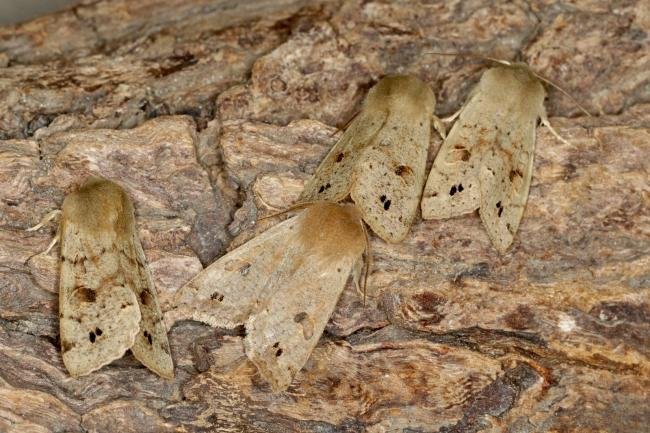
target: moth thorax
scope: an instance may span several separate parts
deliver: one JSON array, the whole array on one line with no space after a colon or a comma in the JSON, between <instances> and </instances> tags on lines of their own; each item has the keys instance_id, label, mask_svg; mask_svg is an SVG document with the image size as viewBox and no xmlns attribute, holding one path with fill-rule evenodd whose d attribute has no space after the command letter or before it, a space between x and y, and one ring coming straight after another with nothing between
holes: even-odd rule
<instances>
[{"instance_id":1,"label":"moth thorax","mask_svg":"<svg viewBox=\"0 0 650 433\"><path fill-rule=\"evenodd\" d=\"M120 186L112 182L97 178L93 178L76 191L68 195L63 204L63 214L64 220L72 221L78 227L90 233L113 233L118 236L128 236L134 227L133 206L129 198Z\"/></svg>"},{"instance_id":2,"label":"moth thorax","mask_svg":"<svg viewBox=\"0 0 650 433\"><path fill-rule=\"evenodd\" d=\"M387 76L380 80L370 91L367 97L366 105L371 107L376 106L392 110L408 111L412 110L417 111L424 111L428 113L432 113L435 107L435 98L432 91L427 84L412 76L396 75L392 76Z\"/></svg>"},{"instance_id":3,"label":"moth thorax","mask_svg":"<svg viewBox=\"0 0 650 433\"><path fill-rule=\"evenodd\" d=\"M298 241L302 249L311 253L320 255L325 260L336 259L342 256L356 256L361 255L365 247L365 237L362 225L361 215L354 205L350 204L341 205L327 202L317 202L306 209L301 216L302 220L298 229Z\"/></svg>"},{"instance_id":4,"label":"moth thorax","mask_svg":"<svg viewBox=\"0 0 650 433\"><path fill-rule=\"evenodd\" d=\"M500 101L500 105L506 107L513 107L517 112L530 114L532 116L539 116L543 111L543 104L546 93L544 88L540 81L530 70L525 64L517 64L513 66L501 66L492 68L486 71L481 78L481 91L485 93L488 99Z\"/></svg>"}]
</instances>

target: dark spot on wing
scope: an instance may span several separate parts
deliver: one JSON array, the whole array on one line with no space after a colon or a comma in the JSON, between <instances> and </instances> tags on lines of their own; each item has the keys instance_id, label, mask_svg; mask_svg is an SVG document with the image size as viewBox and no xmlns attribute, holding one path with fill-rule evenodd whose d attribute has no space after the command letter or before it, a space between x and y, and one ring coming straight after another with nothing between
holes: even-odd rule
<instances>
[{"instance_id":1,"label":"dark spot on wing","mask_svg":"<svg viewBox=\"0 0 650 433\"><path fill-rule=\"evenodd\" d=\"M239 270L239 271L242 276L246 276L249 272L251 265L250 263L246 263L246 264L242 266Z\"/></svg>"},{"instance_id":2,"label":"dark spot on wing","mask_svg":"<svg viewBox=\"0 0 650 433\"><path fill-rule=\"evenodd\" d=\"M339 153L336 158L336 162L341 162L344 158L344 153Z\"/></svg>"},{"instance_id":3,"label":"dark spot on wing","mask_svg":"<svg viewBox=\"0 0 650 433\"><path fill-rule=\"evenodd\" d=\"M384 203L384 210L389 210L391 204L391 200L386 200Z\"/></svg>"},{"instance_id":4,"label":"dark spot on wing","mask_svg":"<svg viewBox=\"0 0 650 433\"><path fill-rule=\"evenodd\" d=\"M94 343L96 340L96 334L92 331L90 331L89 334L89 339L91 343Z\"/></svg>"},{"instance_id":5,"label":"dark spot on wing","mask_svg":"<svg viewBox=\"0 0 650 433\"><path fill-rule=\"evenodd\" d=\"M413 173L412 169L409 166L401 165L395 169L395 174L402 177Z\"/></svg>"},{"instance_id":6,"label":"dark spot on wing","mask_svg":"<svg viewBox=\"0 0 650 433\"><path fill-rule=\"evenodd\" d=\"M273 344L273 348L278 348L279 346L279 342L277 342Z\"/></svg>"},{"instance_id":7,"label":"dark spot on wing","mask_svg":"<svg viewBox=\"0 0 650 433\"><path fill-rule=\"evenodd\" d=\"M61 344L62 352L65 353L75 347L75 343L66 340L62 340Z\"/></svg>"},{"instance_id":8,"label":"dark spot on wing","mask_svg":"<svg viewBox=\"0 0 650 433\"><path fill-rule=\"evenodd\" d=\"M386 199L386 195L382 195L380 196L380 200L383 204L384 203Z\"/></svg>"},{"instance_id":9,"label":"dark spot on wing","mask_svg":"<svg viewBox=\"0 0 650 433\"><path fill-rule=\"evenodd\" d=\"M450 190L449 195L452 196L455 194L456 194L457 190L456 185L453 185Z\"/></svg>"},{"instance_id":10,"label":"dark spot on wing","mask_svg":"<svg viewBox=\"0 0 650 433\"><path fill-rule=\"evenodd\" d=\"M464 188L462 184L463 183L459 184L457 189L459 193L463 191L464 189Z\"/></svg>"},{"instance_id":11,"label":"dark spot on wing","mask_svg":"<svg viewBox=\"0 0 650 433\"><path fill-rule=\"evenodd\" d=\"M146 330L144 330L143 334L144 336L147 340L150 346L151 344L152 346L153 338L152 340L152 335Z\"/></svg>"},{"instance_id":12,"label":"dark spot on wing","mask_svg":"<svg viewBox=\"0 0 650 433\"><path fill-rule=\"evenodd\" d=\"M308 315L305 311L302 312L295 315L294 320L295 323L299 323L306 319Z\"/></svg>"},{"instance_id":13,"label":"dark spot on wing","mask_svg":"<svg viewBox=\"0 0 650 433\"><path fill-rule=\"evenodd\" d=\"M282 355L283 351L281 348L278 348L275 353L275 356L278 357Z\"/></svg>"},{"instance_id":14,"label":"dark spot on wing","mask_svg":"<svg viewBox=\"0 0 650 433\"><path fill-rule=\"evenodd\" d=\"M75 291L75 296L78 301L82 302L86 302L90 303L95 302L96 298L96 294L94 290L84 287L78 287Z\"/></svg>"},{"instance_id":15,"label":"dark spot on wing","mask_svg":"<svg viewBox=\"0 0 650 433\"><path fill-rule=\"evenodd\" d=\"M222 302L224 298L224 295L218 292L214 292L211 296L210 298L213 300L217 300L218 302Z\"/></svg>"},{"instance_id":16,"label":"dark spot on wing","mask_svg":"<svg viewBox=\"0 0 650 433\"><path fill-rule=\"evenodd\" d=\"M509 178L512 182L515 176L523 177L523 176L522 172L518 169L514 170L511 170L509 174Z\"/></svg>"},{"instance_id":17,"label":"dark spot on wing","mask_svg":"<svg viewBox=\"0 0 650 433\"><path fill-rule=\"evenodd\" d=\"M145 288L140 294L140 298L142 305L149 305L152 299L152 297L150 293Z\"/></svg>"},{"instance_id":18,"label":"dark spot on wing","mask_svg":"<svg viewBox=\"0 0 650 433\"><path fill-rule=\"evenodd\" d=\"M94 332L97 336L101 336L103 333L103 332L100 328L96 327Z\"/></svg>"}]
</instances>

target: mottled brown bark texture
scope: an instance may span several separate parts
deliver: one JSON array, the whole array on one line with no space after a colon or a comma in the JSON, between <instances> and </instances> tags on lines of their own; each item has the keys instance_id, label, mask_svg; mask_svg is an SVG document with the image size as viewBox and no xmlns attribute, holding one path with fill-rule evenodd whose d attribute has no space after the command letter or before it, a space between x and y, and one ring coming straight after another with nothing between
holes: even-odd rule
<instances>
[{"instance_id":1,"label":"mottled brown bark texture","mask_svg":"<svg viewBox=\"0 0 650 433\"><path fill-rule=\"evenodd\" d=\"M648 432L650 421L650 9L647 1L389 1L221 0L87 0L72 9L0 30L0 432L601 432ZM533 184L521 227L510 251L500 256L492 247L477 215L439 221L417 220L405 242L391 246L372 236L373 265L365 304L352 283L346 288L317 348L288 391L273 395L243 353L241 330L216 330L194 322L178 323L169 331L177 377L169 382L148 371L130 355L88 376L72 380L61 361L57 310L58 248L42 255L55 231L53 224L36 232L24 232L93 173L119 182L135 201L138 231L165 310L174 292L212 260L275 222L256 218L289 206L374 82L387 73L410 73L430 84L438 99L437 116L449 115L459 108L487 64L474 58L436 56L429 52L469 50L528 62L538 73L558 83L596 115L587 119L570 99L552 88L546 105L552 123L569 144L558 141L544 128L538 128ZM432 160L441 140L433 138L429 153Z\"/></svg>"}]
</instances>

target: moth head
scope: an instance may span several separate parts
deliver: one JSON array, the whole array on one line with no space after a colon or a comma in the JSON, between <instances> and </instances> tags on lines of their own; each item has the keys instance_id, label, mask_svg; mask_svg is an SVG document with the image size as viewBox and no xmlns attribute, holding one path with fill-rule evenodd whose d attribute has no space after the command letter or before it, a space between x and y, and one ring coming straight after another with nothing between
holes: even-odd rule
<instances>
[{"instance_id":1,"label":"moth head","mask_svg":"<svg viewBox=\"0 0 650 433\"><path fill-rule=\"evenodd\" d=\"M125 236L129 234L134 224L133 218L133 206L130 199L120 186L110 181L96 177L91 177L81 188L65 197L63 205L63 221L73 221L81 229L96 235L108 234L113 233L119 236Z\"/></svg>"},{"instance_id":2,"label":"moth head","mask_svg":"<svg viewBox=\"0 0 650 433\"><path fill-rule=\"evenodd\" d=\"M435 107L435 98L433 92L429 86L414 76L400 75L390 75L381 79L370 91L366 99L365 105L369 107L379 107L385 109L414 110L432 113Z\"/></svg>"},{"instance_id":3,"label":"moth head","mask_svg":"<svg viewBox=\"0 0 650 433\"><path fill-rule=\"evenodd\" d=\"M503 106L512 106L519 107L519 111L529 111L538 116L543 116L544 112L543 102L546 96L546 92L541 82L525 63L513 63L508 65L501 65L491 68L483 73L480 84L483 90L496 100L503 101Z\"/></svg>"},{"instance_id":4,"label":"moth head","mask_svg":"<svg viewBox=\"0 0 650 433\"><path fill-rule=\"evenodd\" d=\"M339 204L327 202L315 202L304 211L301 224L298 233L298 239L303 249L321 255L325 262L343 256L360 257L366 246L366 242L362 218L360 213L354 204Z\"/></svg>"}]
</instances>

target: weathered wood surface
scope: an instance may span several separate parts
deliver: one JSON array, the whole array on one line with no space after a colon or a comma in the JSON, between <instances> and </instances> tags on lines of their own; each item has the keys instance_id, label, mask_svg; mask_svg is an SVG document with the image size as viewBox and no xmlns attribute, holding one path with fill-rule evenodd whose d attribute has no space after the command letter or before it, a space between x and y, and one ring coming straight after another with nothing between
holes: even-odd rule
<instances>
[{"instance_id":1,"label":"weathered wood surface","mask_svg":"<svg viewBox=\"0 0 650 433\"><path fill-rule=\"evenodd\" d=\"M216 0L86 1L76 8L0 31L0 432L200 432L204 431L299 432L641 432L650 430L650 14L647 1L409 2L264 0L255 2ZM522 226L511 250L501 257L494 251L476 215L444 221L418 221L406 241L394 246L372 238L374 261L366 306L352 286L346 289L318 347L287 392L273 396L244 356L239 331L215 330L193 322L178 323L169 333L178 376L171 382L156 377L129 355L89 376L72 380L64 369L59 351L57 308L58 251L43 255L55 228L25 233L92 172L120 182L135 200L140 235L165 309L173 292L217 256L272 223L254 224L259 215L289 205L374 81L388 72L413 73L429 83L439 99L437 115L448 115L459 107L485 66L475 60L427 55L428 51L471 49L511 59L518 55L541 74L560 83L598 117L583 118L571 100L551 89L547 107L553 123L571 145L560 143L545 128L539 128L533 184ZM431 141L431 159L441 142Z\"/></svg>"}]
</instances>

